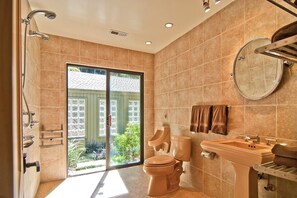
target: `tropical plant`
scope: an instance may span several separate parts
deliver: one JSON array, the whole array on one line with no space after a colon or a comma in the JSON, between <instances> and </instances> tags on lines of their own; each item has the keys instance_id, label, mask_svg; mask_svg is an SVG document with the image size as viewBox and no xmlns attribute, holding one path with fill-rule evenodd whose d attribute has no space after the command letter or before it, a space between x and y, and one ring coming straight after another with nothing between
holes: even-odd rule
<instances>
[{"instance_id":1,"label":"tropical plant","mask_svg":"<svg viewBox=\"0 0 297 198\"><path fill-rule=\"evenodd\" d=\"M137 123L128 123L124 133L115 137L114 142L112 146L113 150L113 158L112 156L113 161L117 162L118 163L126 163L134 161L139 157L140 153L140 125Z\"/></svg>"},{"instance_id":2,"label":"tropical plant","mask_svg":"<svg viewBox=\"0 0 297 198\"><path fill-rule=\"evenodd\" d=\"M69 140L68 143L68 167L75 168L77 167L77 164L80 158L80 157L84 151L84 147L83 149L79 144L80 144L78 141L74 140Z\"/></svg>"}]
</instances>

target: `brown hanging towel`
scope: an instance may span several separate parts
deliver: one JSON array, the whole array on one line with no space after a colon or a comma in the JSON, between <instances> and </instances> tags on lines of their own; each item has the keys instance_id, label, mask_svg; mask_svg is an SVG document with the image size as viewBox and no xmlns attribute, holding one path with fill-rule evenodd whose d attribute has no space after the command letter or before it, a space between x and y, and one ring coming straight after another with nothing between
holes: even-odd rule
<instances>
[{"instance_id":1,"label":"brown hanging towel","mask_svg":"<svg viewBox=\"0 0 297 198\"><path fill-rule=\"evenodd\" d=\"M217 106L213 106L213 111L212 120L211 131L214 133L225 135L227 135L227 129L228 111L228 107L225 105L215 105Z\"/></svg>"},{"instance_id":2,"label":"brown hanging towel","mask_svg":"<svg viewBox=\"0 0 297 198\"><path fill-rule=\"evenodd\" d=\"M192 107L191 118L190 131L194 132L198 132L199 122L200 110L200 106L194 106Z\"/></svg>"},{"instance_id":3,"label":"brown hanging towel","mask_svg":"<svg viewBox=\"0 0 297 198\"><path fill-rule=\"evenodd\" d=\"M211 116L212 106L206 105L202 105L204 106L200 106L199 123L198 128L198 132L201 132L208 133L209 129L210 131L211 123Z\"/></svg>"}]
</instances>

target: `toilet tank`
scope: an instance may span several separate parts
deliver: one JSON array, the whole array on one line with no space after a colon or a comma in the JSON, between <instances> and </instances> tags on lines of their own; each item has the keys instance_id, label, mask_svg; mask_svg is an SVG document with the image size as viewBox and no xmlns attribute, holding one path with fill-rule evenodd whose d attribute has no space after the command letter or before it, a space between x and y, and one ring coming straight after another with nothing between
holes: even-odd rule
<instances>
[{"instance_id":1,"label":"toilet tank","mask_svg":"<svg viewBox=\"0 0 297 198\"><path fill-rule=\"evenodd\" d=\"M183 161L190 161L191 147L191 139L190 137L182 136L172 136L171 139L171 149L173 157L178 160Z\"/></svg>"}]
</instances>

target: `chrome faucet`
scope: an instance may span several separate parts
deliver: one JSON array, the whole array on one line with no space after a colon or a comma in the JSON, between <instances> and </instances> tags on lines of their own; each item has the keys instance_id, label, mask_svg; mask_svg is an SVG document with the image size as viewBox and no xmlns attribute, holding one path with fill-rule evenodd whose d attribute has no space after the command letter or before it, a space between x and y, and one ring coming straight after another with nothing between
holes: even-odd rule
<instances>
[{"instance_id":1,"label":"chrome faucet","mask_svg":"<svg viewBox=\"0 0 297 198\"><path fill-rule=\"evenodd\" d=\"M250 140L254 143L255 143L259 144L260 142L260 137L257 135L252 136L248 135L245 135L243 138L244 141L248 142Z\"/></svg>"}]
</instances>

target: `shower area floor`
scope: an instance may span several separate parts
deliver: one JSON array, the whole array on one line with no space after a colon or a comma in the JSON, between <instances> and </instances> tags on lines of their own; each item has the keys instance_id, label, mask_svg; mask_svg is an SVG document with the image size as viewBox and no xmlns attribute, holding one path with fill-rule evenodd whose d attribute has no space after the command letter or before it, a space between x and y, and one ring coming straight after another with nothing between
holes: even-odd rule
<instances>
[{"instance_id":1,"label":"shower area floor","mask_svg":"<svg viewBox=\"0 0 297 198\"><path fill-rule=\"evenodd\" d=\"M71 177L64 180L54 181L53 182L41 183L37 193L36 198L57 198L61 197L84 198L95 198L122 197L137 198L148 197L146 194L149 182L149 178L143 171L141 165L132 167L108 171L79 176ZM181 198L191 197L202 198L209 198L201 192L196 191L185 183L181 183L181 188L177 191L173 193L160 197L168 198L166 197Z\"/></svg>"}]
</instances>

